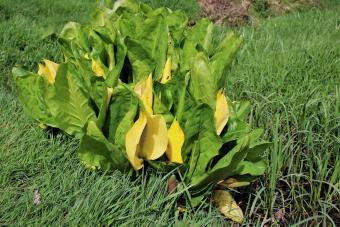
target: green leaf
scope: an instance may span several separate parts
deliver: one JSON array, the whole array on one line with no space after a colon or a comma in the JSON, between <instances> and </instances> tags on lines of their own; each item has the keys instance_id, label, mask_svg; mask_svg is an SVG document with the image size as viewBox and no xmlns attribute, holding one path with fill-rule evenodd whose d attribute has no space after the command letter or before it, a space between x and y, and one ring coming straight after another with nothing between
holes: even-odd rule
<instances>
[{"instance_id":1,"label":"green leaf","mask_svg":"<svg viewBox=\"0 0 340 227\"><path fill-rule=\"evenodd\" d=\"M106 120L108 109L108 107L111 96L109 98L108 89L106 86L103 86L102 89L102 99L101 106L99 110L98 117L96 121L97 127L100 129L102 129L104 126Z\"/></svg>"},{"instance_id":2,"label":"green leaf","mask_svg":"<svg viewBox=\"0 0 340 227\"><path fill-rule=\"evenodd\" d=\"M226 77L225 75L227 70L231 64L241 44L242 40L243 39L231 32L224 38L215 52L215 54L211 57L210 61L211 71L214 78L216 88L224 87L226 83Z\"/></svg>"},{"instance_id":3,"label":"green leaf","mask_svg":"<svg viewBox=\"0 0 340 227\"><path fill-rule=\"evenodd\" d=\"M109 108L108 124L109 132L109 140L116 143L117 142L125 151L125 136L128 131L132 126L135 118L137 114L138 106L138 102L139 104L138 98L134 95L133 91L129 90L126 86L120 85L113 90L112 99Z\"/></svg>"},{"instance_id":4,"label":"green leaf","mask_svg":"<svg viewBox=\"0 0 340 227\"><path fill-rule=\"evenodd\" d=\"M211 182L216 183L221 180L225 179L233 175L233 170L236 169L240 162L243 161L247 153L247 149L249 145L249 137L247 136L237 141L237 145L222 157L211 170L205 173L192 178L193 190L197 190L202 187Z\"/></svg>"},{"instance_id":5,"label":"green leaf","mask_svg":"<svg viewBox=\"0 0 340 227\"><path fill-rule=\"evenodd\" d=\"M89 121L86 127L85 131L85 135L82 137L78 151L79 158L83 162L88 166L98 168L104 170L104 171L118 169L122 170L126 169L129 165L128 161L123 151L119 149L107 140L98 127L94 121Z\"/></svg>"},{"instance_id":6,"label":"green leaf","mask_svg":"<svg viewBox=\"0 0 340 227\"><path fill-rule=\"evenodd\" d=\"M263 175L267 167L267 165L266 161L262 160L260 160L256 162L247 161L243 161L238 165L236 170L233 171L233 174L238 175L244 175L248 174L252 176L258 176Z\"/></svg>"},{"instance_id":7,"label":"green leaf","mask_svg":"<svg viewBox=\"0 0 340 227\"><path fill-rule=\"evenodd\" d=\"M189 163L194 166L189 168L189 176L192 178L191 181L194 184L200 177L206 173L206 170L209 165L211 160L216 156L219 155L219 151L223 144L219 137L217 135L215 131L214 124L214 120L213 116L212 109L205 105L201 105L191 110L193 111L182 117L187 117L184 125L185 141L183 148L184 151L191 147L191 157ZM192 147L192 143L195 145Z\"/></svg>"},{"instance_id":8,"label":"green leaf","mask_svg":"<svg viewBox=\"0 0 340 227\"><path fill-rule=\"evenodd\" d=\"M209 51L211 46L210 46L212 39L213 24L207 19L203 19L199 21L189 30L186 30L185 35L185 40L183 48L181 52L181 72L185 73L187 71L190 69L190 65L192 61L192 58L196 57L199 52L203 52L207 55Z\"/></svg>"},{"instance_id":9,"label":"green leaf","mask_svg":"<svg viewBox=\"0 0 340 227\"><path fill-rule=\"evenodd\" d=\"M153 105L153 110L155 115L161 115L163 116L165 121L166 121L167 125L170 125L173 121L174 117L167 107L165 106L157 96L154 96Z\"/></svg>"},{"instance_id":10,"label":"green leaf","mask_svg":"<svg viewBox=\"0 0 340 227\"><path fill-rule=\"evenodd\" d=\"M249 114L251 110L251 106L249 101L236 101L232 102L228 102L230 109L230 118L233 118L238 119L244 121L245 121Z\"/></svg>"},{"instance_id":11,"label":"green leaf","mask_svg":"<svg viewBox=\"0 0 340 227\"><path fill-rule=\"evenodd\" d=\"M18 97L22 105L25 112L32 118L44 124L51 126L55 126L54 122L49 109L45 102L44 90L40 87L49 86L46 80L42 77L38 75L24 70L19 68L13 68L12 72L15 84Z\"/></svg>"},{"instance_id":12,"label":"green leaf","mask_svg":"<svg viewBox=\"0 0 340 227\"><path fill-rule=\"evenodd\" d=\"M56 80L54 86L54 94L46 101L50 109L57 124L58 128L62 129L67 133L71 135L81 135L84 125L90 120L95 120L95 114L89 104L89 99L87 95L80 89L79 85L80 81L78 80L77 71L73 65L64 63L59 66L57 73Z\"/></svg>"},{"instance_id":13,"label":"green leaf","mask_svg":"<svg viewBox=\"0 0 340 227\"><path fill-rule=\"evenodd\" d=\"M113 7L113 11L118 13L119 14L126 11L132 13L137 13L139 11L139 7L135 0L118 0L114 2Z\"/></svg>"},{"instance_id":14,"label":"green leaf","mask_svg":"<svg viewBox=\"0 0 340 227\"><path fill-rule=\"evenodd\" d=\"M184 12L182 11L176 11L172 13L169 13L166 17L166 22L169 28L169 33L170 31L171 36L176 44L180 43L182 41L184 34L184 30L186 27L188 22L188 18Z\"/></svg>"},{"instance_id":15,"label":"green leaf","mask_svg":"<svg viewBox=\"0 0 340 227\"><path fill-rule=\"evenodd\" d=\"M271 143L266 141L261 141L263 142L258 142L250 145L247 155L246 160L255 162L261 160L263 157L265 150L271 146Z\"/></svg>"},{"instance_id":16,"label":"green leaf","mask_svg":"<svg viewBox=\"0 0 340 227\"><path fill-rule=\"evenodd\" d=\"M128 56L132 66L134 78L134 83L144 79L153 71L153 79L158 81L161 78L163 69L166 59L166 52L168 44L168 29L166 25L164 17L158 15L147 19L141 23L136 27L136 34L134 38L130 38L126 40L128 51Z\"/></svg>"},{"instance_id":17,"label":"green leaf","mask_svg":"<svg viewBox=\"0 0 340 227\"><path fill-rule=\"evenodd\" d=\"M251 129L250 125L245 122L238 119L232 118L231 117L228 121L227 126L227 131L223 136L223 140L225 143L236 140L240 138L249 132Z\"/></svg>"},{"instance_id":18,"label":"green leaf","mask_svg":"<svg viewBox=\"0 0 340 227\"><path fill-rule=\"evenodd\" d=\"M124 74L121 75L121 72L123 68L125 62L125 58L127 53L127 48L125 44L124 43L124 39L120 36L122 35L117 35L116 41L115 42L115 46L117 50L115 58L115 66L112 68L107 76L105 83L110 87L114 87L118 84L118 80L120 76L127 77L129 76ZM122 78L126 81L129 81L129 78Z\"/></svg>"},{"instance_id":19,"label":"green leaf","mask_svg":"<svg viewBox=\"0 0 340 227\"><path fill-rule=\"evenodd\" d=\"M187 30L187 34L185 35L188 40L193 41L198 45L199 45L204 48L207 53L209 52L211 45L212 42L213 24L212 22L205 18L199 21L189 30Z\"/></svg>"},{"instance_id":20,"label":"green leaf","mask_svg":"<svg viewBox=\"0 0 340 227\"><path fill-rule=\"evenodd\" d=\"M216 90L213 82L213 78L208 64L208 59L203 53L199 53L197 56L192 59L191 68L190 66L191 72L189 87L189 90L191 94L197 102L207 103L211 108L215 109L215 104Z\"/></svg>"}]
</instances>

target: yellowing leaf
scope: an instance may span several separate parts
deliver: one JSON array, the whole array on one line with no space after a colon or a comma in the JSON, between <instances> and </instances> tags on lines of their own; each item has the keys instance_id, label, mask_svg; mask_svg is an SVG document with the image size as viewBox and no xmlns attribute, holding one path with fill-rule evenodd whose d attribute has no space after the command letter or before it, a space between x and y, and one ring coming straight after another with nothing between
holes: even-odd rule
<instances>
[{"instance_id":1,"label":"yellowing leaf","mask_svg":"<svg viewBox=\"0 0 340 227\"><path fill-rule=\"evenodd\" d=\"M167 128L165 120L162 115L152 115L146 112L147 116L147 121L146 126L142 135L141 141L140 144L141 151L140 152L140 157L141 157L147 160L153 160L157 159L162 156L165 152L167 148L168 143L168 139Z\"/></svg>"},{"instance_id":2,"label":"yellowing leaf","mask_svg":"<svg viewBox=\"0 0 340 227\"><path fill-rule=\"evenodd\" d=\"M54 84L57 70L58 70L59 64L56 63L46 59L43 60L44 64L40 64L38 65L39 67L38 74L42 76L46 77L46 80L47 78L49 84Z\"/></svg>"},{"instance_id":3,"label":"yellowing leaf","mask_svg":"<svg viewBox=\"0 0 340 227\"><path fill-rule=\"evenodd\" d=\"M96 76L100 77L104 77L105 73L103 68L93 59L92 60L92 70L95 74Z\"/></svg>"},{"instance_id":4,"label":"yellowing leaf","mask_svg":"<svg viewBox=\"0 0 340 227\"><path fill-rule=\"evenodd\" d=\"M146 80L143 80L136 84L134 90L143 102L145 108L147 112L151 114L153 113L152 109L153 101L153 86L152 75L151 72Z\"/></svg>"},{"instance_id":5,"label":"yellowing leaf","mask_svg":"<svg viewBox=\"0 0 340 227\"><path fill-rule=\"evenodd\" d=\"M144 112L140 112L139 119L138 119L127 133L126 135L125 142L126 150L128 159L135 170L140 170L143 166L143 160L138 157L138 155L140 151L140 141L147 122L147 117L145 113Z\"/></svg>"},{"instance_id":6,"label":"yellowing leaf","mask_svg":"<svg viewBox=\"0 0 340 227\"><path fill-rule=\"evenodd\" d=\"M224 93L224 89L220 89L217 94L216 103L216 107L214 116L215 118L215 125L217 134L220 135L221 133L228 121L229 116L229 112L228 105L225 94Z\"/></svg>"},{"instance_id":7,"label":"yellowing leaf","mask_svg":"<svg viewBox=\"0 0 340 227\"><path fill-rule=\"evenodd\" d=\"M237 204L230 193L230 192L222 190L215 190L212 195L212 199L213 201L218 207L220 211L225 217L230 219L238 223L242 223L243 219L243 213L241 209Z\"/></svg>"},{"instance_id":8,"label":"yellowing leaf","mask_svg":"<svg viewBox=\"0 0 340 227\"><path fill-rule=\"evenodd\" d=\"M168 58L165 65L163 72L162 78L161 79L161 83L164 84L168 82L171 78L171 68L172 64L171 57L168 57Z\"/></svg>"},{"instance_id":9,"label":"yellowing leaf","mask_svg":"<svg viewBox=\"0 0 340 227\"><path fill-rule=\"evenodd\" d=\"M246 186L250 184L250 182L244 182L238 181L234 178L227 178L229 179L218 182L218 185L228 188L234 188L239 187Z\"/></svg>"},{"instance_id":10,"label":"yellowing leaf","mask_svg":"<svg viewBox=\"0 0 340 227\"><path fill-rule=\"evenodd\" d=\"M169 139L167 150L166 149L166 154L170 162L180 163L181 164L183 163L182 154L181 150L184 143L185 137L184 133L179 124L177 120L178 119L174 119L168 131L168 141Z\"/></svg>"}]
</instances>

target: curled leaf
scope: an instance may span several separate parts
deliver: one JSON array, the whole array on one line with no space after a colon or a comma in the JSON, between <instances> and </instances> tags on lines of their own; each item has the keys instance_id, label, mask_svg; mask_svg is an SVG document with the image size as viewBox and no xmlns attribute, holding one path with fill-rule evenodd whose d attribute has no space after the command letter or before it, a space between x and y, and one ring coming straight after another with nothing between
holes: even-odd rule
<instances>
[{"instance_id":1,"label":"curled leaf","mask_svg":"<svg viewBox=\"0 0 340 227\"><path fill-rule=\"evenodd\" d=\"M152 75L151 72L146 80L143 80L136 84L134 90L143 102L144 108L145 106L146 111L152 114L153 96L153 86Z\"/></svg>"},{"instance_id":2,"label":"curled leaf","mask_svg":"<svg viewBox=\"0 0 340 227\"><path fill-rule=\"evenodd\" d=\"M167 148L168 143L168 139L167 128L165 120L162 115L151 115L147 113L146 112L147 117L147 121L146 126L142 135L141 141L140 144L141 149L140 154L141 157L147 160L153 160L157 159L162 156L165 152Z\"/></svg>"},{"instance_id":3,"label":"curled leaf","mask_svg":"<svg viewBox=\"0 0 340 227\"><path fill-rule=\"evenodd\" d=\"M171 70L172 62L171 57L168 57L167 62L166 60L165 66L163 72L162 78L161 79L161 83L164 84L168 82L171 78Z\"/></svg>"},{"instance_id":4,"label":"curled leaf","mask_svg":"<svg viewBox=\"0 0 340 227\"><path fill-rule=\"evenodd\" d=\"M45 77L48 81L49 84L54 84L56 75L59 66L60 65L56 63L46 59L44 59L43 62L44 62L43 64L39 64L38 74Z\"/></svg>"},{"instance_id":5,"label":"curled leaf","mask_svg":"<svg viewBox=\"0 0 340 227\"><path fill-rule=\"evenodd\" d=\"M238 223L242 223L243 219L243 213L241 209L237 204L230 193L230 192L222 190L215 190L213 193L212 198L213 202L217 205L220 211L225 217L234 221Z\"/></svg>"},{"instance_id":6,"label":"curled leaf","mask_svg":"<svg viewBox=\"0 0 340 227\"><path fill-rule=\"evenodd\" d=\"M184 143L185 137L184 133L179 124L177 120L178 119L174 119L168 131L168 141L169 139L168 146L166 152L166 154L170 162L180 163L181 164L183 163L182 154L182 147Z\"/></svg>"},{"instance_id":7,"label":"curled leaf","mask_svg":"<svg viewBox=\"0 0 340 227\"><path fill-rule=\"evenodd\" d=\"M141 111L138 119L134 124L131 129L127 132L125 142L126 150L128 159L135 170L140 170L143 166L143 159L142 159L138 157L138 153L140 152L140 140L147 122L147 118L145 113Z\"/></svg>"},{"instance_id":8,"label":"curled leaf","mask_svg":"<svg viewBox=\"0 0 340 227\"><path fill-rule=\"evenodd\" d=\"M216 102L216 107L214 117L215 117L215 121L216 131L218 135L220 135L228 121L229 115L229 110L227 101L226 97L224 93L224 89L220 89L217 93Z\"/></svg>"}]
</instances>

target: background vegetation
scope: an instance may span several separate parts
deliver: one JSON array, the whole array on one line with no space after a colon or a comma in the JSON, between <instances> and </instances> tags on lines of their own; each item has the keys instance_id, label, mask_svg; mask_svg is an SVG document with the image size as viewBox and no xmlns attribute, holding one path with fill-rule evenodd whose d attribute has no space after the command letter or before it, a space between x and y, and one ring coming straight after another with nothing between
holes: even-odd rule
<instances>
[{"instance_id":1,"label":"background vegetation","mask_svg":"<svg viewBox=\"0 0 340 227\"><path fill-rule=\"evenodd\" d=\"M245 212L247 224L272 223L319 224L339 225L340 177L340 133L340 32L339 5L334 2L330 7L312 9L295 12L268 20L262 20L255 26L245 26L237 29L244 37L244 44L228 76L228 95L234 99L250 99L253 105L252 113L249 119L253 126L265 128L265 138L274 142L272 148L268 150L269 167L265 177L250 186L234 193ZM204 207L181 214L176 209L176 198L166 194L166 176L151 172L132 180L125 174L117 172L106 174L89 172L79 162L75 153L77 141L61 134L43 131L24 114L15 94L11 79L11 69L15 64L36 71L38 62L45 57L59 62L61 58L54 32L58 32L66 21L87 22L95 1L60 0L56 1L42 0L28 0L24 1L0 0L0 167L0 225L92 224L99 223L106 224L145 225L149 224L204 225L228 224L213 206ZM157 0L144 0L153 6L166 6L176 9L184 9L194 20L199 14L199 8L194 0L161 1ZM221 26L216 38L229 28Z\"/></svg>"}]
</instances>

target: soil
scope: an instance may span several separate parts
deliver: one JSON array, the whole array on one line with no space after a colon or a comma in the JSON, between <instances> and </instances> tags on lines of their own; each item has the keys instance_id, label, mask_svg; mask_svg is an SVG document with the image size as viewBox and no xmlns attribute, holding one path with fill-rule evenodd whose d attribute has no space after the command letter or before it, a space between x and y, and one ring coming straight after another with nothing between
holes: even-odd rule
<instances>
[{"instance_id":1,"label":"soil","mask_svg":"<svg viewBox=\"0 0 340 227\"><path fill-rule=\"evenodd\" d=\"M203 17L208 17L217 24L227 23L232 25L236 25L245 23L249 22L249 14L248 12L250 7L253 0L244 0L240 3L236 3L235 1L227 0L198 0L198 3L201 9L201 13Z\"/></svg>"},{"instance_id":2,"label":"soil","mask_svg":"<svg viewBox=\"0 0 340 227\"><path fill-rule=\"evenodd\" d=\"M256 16L252 15L254 10L251 10L252 8L256 10L262 10L262 12L256 12L262 16L265 15L269 15L273 16L280 15L296 10L306 7L318 6L320 4L319 0L293 0L289 3L284 3L279 0L263 0L263 4L261 9L256 9L258 4L257 0L197 0L198 4L201 9L201 17L207 17L212 20L216 24L221 24L225 23L230 25L235 26L246 24L252 21Z\"/></svg>"}]
</instances>

